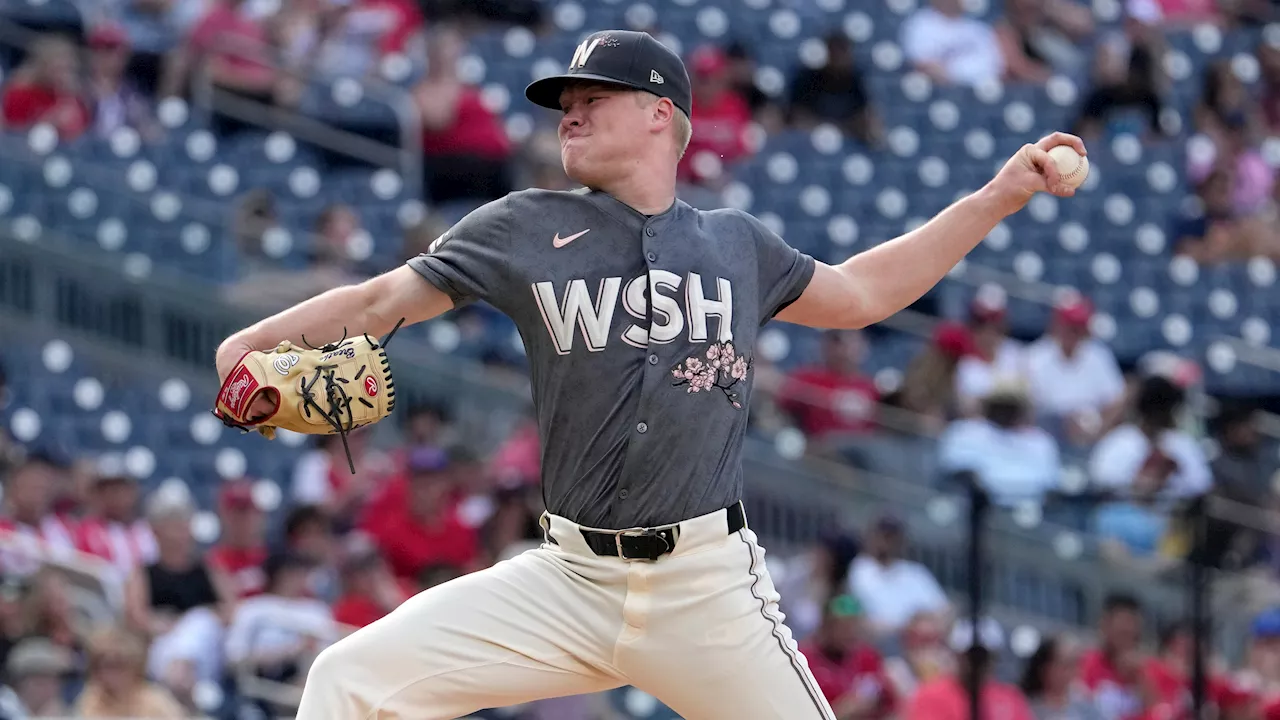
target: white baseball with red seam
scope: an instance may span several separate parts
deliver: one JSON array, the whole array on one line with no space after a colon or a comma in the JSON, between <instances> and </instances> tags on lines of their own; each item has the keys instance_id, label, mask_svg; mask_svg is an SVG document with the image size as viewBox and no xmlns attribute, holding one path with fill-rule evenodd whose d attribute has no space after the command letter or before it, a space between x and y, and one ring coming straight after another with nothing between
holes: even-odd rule
<instances>
[{"instance_id":1,"label":"white baseball with red seam","mask_svg":"<svg viewBox=\"0 0 1280 720\"><path fill-rule=\"evenodd\" d=\"M1053 147L1047 153L1054 163L1061 181L1064 185L1074 189L1082 185L1088 176L1089 168L1088 158L1078 153L1072 146L1063 144Z\"/></svg>"}]
</instances>

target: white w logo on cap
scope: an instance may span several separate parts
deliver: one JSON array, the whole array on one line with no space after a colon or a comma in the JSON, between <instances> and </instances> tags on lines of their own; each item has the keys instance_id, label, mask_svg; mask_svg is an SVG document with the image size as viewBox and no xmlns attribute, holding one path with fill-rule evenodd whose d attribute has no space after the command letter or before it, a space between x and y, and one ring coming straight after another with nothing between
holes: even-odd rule
<instances>
[{"instance_id":1,"label":"white w logo on cap","mask_svg":"<svg viewBox=\"0 0 1280 720\"><path fill-rule=\"evenodd\" d=\"M569 65L569 70L579 69L585 66L590 56L600 44L602 38L597 38L590 41L585 41L577 47Z\"/></svg>"}]
</instances>

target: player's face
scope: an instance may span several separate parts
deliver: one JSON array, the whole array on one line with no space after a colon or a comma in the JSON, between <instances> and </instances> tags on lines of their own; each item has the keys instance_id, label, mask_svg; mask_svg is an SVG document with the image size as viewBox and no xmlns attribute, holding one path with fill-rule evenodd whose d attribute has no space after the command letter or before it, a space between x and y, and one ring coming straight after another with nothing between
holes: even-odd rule
<instances>
[{"instance_id":1,"label":"player's face","mask_svg":"<svg viewBox=\"0 0 1280 720\"><path fill-rule=\"evenodd\" d=\"M561 107L565 113L559 127L562 160L566 174L573 180L589 187L599 187L613 178L628 173L633 159L645 144L642 139L648 137L647 108L636 99L636 92L598 84L570 85L561 95Z\"/></svg>"}]
</instances>

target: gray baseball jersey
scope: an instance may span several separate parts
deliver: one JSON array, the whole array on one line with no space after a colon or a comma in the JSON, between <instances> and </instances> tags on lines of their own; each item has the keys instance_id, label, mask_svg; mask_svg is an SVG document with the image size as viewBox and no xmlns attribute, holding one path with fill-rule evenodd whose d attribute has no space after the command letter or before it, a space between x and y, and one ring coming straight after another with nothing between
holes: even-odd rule
<instances>
[{"instance_id":1,"label":"gray baseball jersey","mask_svg":"<svg viewBox=\"0 0 1280 720\"><path fill-rule=\"evenodd\" d=\"M542 442L542 486L548 511L589 527L616 529L670 524L718 510L741 499L741 454L753 379L752 354L759 328L801 295L814 273L814 259L792 248L755 218L738 210L699 211L678 200L666 212L649 218L603 192L527 190L510 194L470 213L408 264L460 306L481 299L513 318L521 334L531 366L532 394Z\"/></svg>"}]
</instances>

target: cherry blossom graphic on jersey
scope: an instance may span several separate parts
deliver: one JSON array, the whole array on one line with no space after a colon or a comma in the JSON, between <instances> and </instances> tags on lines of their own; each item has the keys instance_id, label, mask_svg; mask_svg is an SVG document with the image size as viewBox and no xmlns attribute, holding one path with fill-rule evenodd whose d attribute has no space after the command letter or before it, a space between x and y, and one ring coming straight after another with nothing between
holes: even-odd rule
<instances>
[{"instance_id":1,"label":"cherry blossom graphic on jersey","mask_svg":"<svg viewBox=\"0 0 1280 720\"><path fill-rule=\"evenodd\" d=\"M732 342L710 344L705 353L705 359L695 356L691 356L671 370L677 381L672 386L686 386L686 393L711 392L714 388L721 391L736 410L742 408L738 393L734 388L739 382L745 379L753 361L745 356L737 355Z\"/></svg>"}]
</instances>

